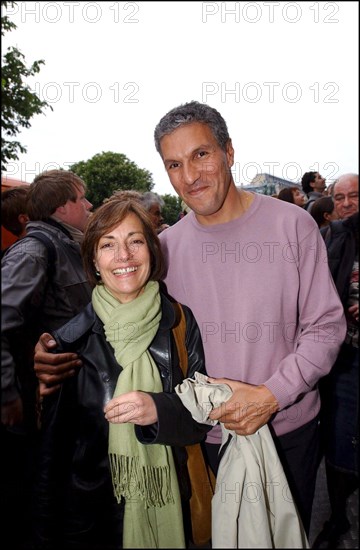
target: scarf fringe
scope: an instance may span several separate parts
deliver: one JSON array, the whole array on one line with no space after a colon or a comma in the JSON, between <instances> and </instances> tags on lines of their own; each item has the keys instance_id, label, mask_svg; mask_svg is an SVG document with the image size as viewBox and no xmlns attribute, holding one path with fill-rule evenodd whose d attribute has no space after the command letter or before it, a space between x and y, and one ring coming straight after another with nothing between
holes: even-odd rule
<instances>
[{"instance_id":1,"label":"scarf fringe","mask_svg":"<svg viewBox=\"0 0 360 550\"><path fill-rule=\"evenodd\" d=\"M144 501L144 508L155 507L159 507L175 503L171 487L170 469L169 466L154 467L152 466L140 465L139 457L132 457L110 453L109 457L113 483L114 494L119 504L123 496L126 500L135 499L140 499Z\"/></svg>"}]
</instances>

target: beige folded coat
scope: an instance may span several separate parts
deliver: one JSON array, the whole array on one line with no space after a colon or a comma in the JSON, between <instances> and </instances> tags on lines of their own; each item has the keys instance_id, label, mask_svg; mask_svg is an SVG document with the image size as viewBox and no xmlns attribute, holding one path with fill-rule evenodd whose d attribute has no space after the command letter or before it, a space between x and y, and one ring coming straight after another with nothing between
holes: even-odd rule
<instances>
[{"instance_id":1,"label":"beige folded coat","mask_svg":"<svg viewBox=\"0 0 360 550\"><path fill-rule=\"evenodd\" d=\"M228 443L220 462L217 476L215 493L212 500L212 548L309 548L309 544L293 499L268 426L263 426L254 435L240 436L222 426L222 447ZM212 409L227 401L233 395L230 387L225 384L209 384L205 375L196 372L195 379L186 379L174 389L177 394L197 422L215 425L217 421L210 420L209 415Z\"/></svg>"}]
</instances>

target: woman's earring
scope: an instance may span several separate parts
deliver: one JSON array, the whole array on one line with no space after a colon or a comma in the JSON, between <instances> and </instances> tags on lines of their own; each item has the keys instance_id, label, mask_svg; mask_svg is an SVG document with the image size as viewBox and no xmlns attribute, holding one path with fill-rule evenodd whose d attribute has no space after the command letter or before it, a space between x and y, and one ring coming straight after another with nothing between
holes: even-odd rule
<instances>
[{"instance_id":1,"label":"woman's earring","mask_svg":"<svg viewBox=\"0 0 360 550\"><path fill-rule=\"evenodd\" d=\"M96 275L97 277L101 277L101 275L99 271L97 269L96 271Z\"/></svg>"}]
</instances>

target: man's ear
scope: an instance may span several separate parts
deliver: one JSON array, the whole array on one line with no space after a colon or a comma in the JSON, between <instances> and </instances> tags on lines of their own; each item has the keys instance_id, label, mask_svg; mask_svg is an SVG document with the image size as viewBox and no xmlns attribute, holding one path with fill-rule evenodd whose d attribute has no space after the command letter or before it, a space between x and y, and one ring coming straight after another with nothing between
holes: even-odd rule
<instances>
[{"instance_id":1,"label":"man's ear","mask_svg":"<svg viewBox=\"0 0 360 550\"><path fill-rule=\"evenodd\" d=\"M19 214L18 216L18 220L21 225L26 225L26 223L30 221L28 216L26 215L28 214Z\"/></svg>"},{"instance_id":2,"label":"man's ear","mask_svg":"<svg viewBox=\"0 0 360 550\"><path fill-rule=\"evenodd\" d=\"M56 210L55 212L63 213L63 215L66 211L66 205L61 205L63 206L59 206Z\"/></svg>"},{"instance_id":3,"label":"man's ear","mask_svg":"<svg viewBox=\"0 0 360 550\"><path fill-rule=\"evenodd\" d=\"M57 207L53 214L61 220L67 221L66 220L67 210L66 205L67 204Z\"/></svg>"},{"instance_id":4,"label":"man's ear","mask_svg":"<svg viewBox=\"0 0 360 550\"><path fill-rule=\"evenodd\" d=\"M234 150L232 144L232 140L229 138L226 144L226 152L227 160L229 167L232 167L234 163Z\"/></svg>"}]
</instances>

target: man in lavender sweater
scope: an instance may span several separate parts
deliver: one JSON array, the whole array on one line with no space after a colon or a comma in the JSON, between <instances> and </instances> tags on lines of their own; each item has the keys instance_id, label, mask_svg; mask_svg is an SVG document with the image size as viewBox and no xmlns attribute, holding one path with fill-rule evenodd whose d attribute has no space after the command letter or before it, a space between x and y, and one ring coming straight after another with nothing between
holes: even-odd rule
<instances>
[{"instance_id":1,"label":"man in lavender sweater","mask_svg":"<svg viewBox=\"0 0 360 550\"><path fill-rule=\"evenodd\" d=\"M166 284L168 291L175 299L191 308L202 332L208 374L219 382L227 382L234 392L230 401L214 410L210 416L241 435L252 434L268 422L307 533L309 529L319 456L318 417L320 403L317 381L330 371L345 336L346 326L342 306L328 269L326 249L317 226L307 212L291 204L237 188L231 174L234 152L225 121L215 109L196 101L174 108L162 118L155 130L155 143L175 191L193 211L159 235L167 261ZM218 424L207 436L206 447L210 464L216 471L222 430ZM229 488L229 498L234 498L233 488Z\"/></svg>"},{"instance_id":2,"label":"man in lavender sweater","mask_svg":"<svg viewBox=\"0 0 360 550\"><path fill-rule=\"evenodd\" d=\"M295 205L236 188L231 172L234 161L234 151L225 121L215 109L196 101L174 108L162 118L155 130L155 143L174 189L193 212L159 235L167 261L166 285L169 293L177 300L191 308L201 329L208 373L212 377L231 386L234 394L229 401L212 412L211 417L224 423L225 427L241 435L253 434L262 426L268 423L307 533L309 529L319 456L318 419L320 404L317 383L332 367L345 336L346 325L342 306L328 269L326 249L316 223L310 215ZM53 359L45 351L49 337L44 335L35 357L38 376L44 382L61 381L79 362L69 357ZM206 449L209 462L215 472L219 461L221 430L218 424L207 436ZM58 364L58 377L49 374L46 363ZM230 498L237 498L233 488L228 488ZM283 498L289 498L285 488L277 488L283 491Z\"/></svg>"}]
</instances>

